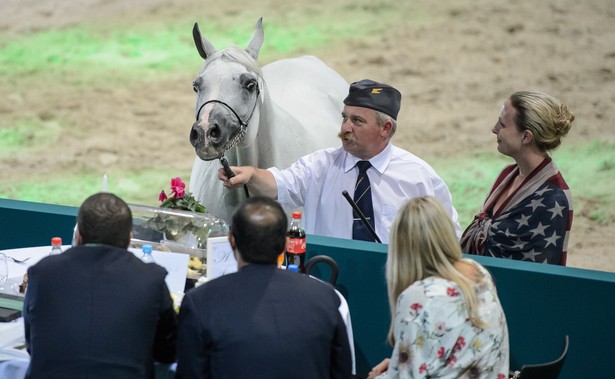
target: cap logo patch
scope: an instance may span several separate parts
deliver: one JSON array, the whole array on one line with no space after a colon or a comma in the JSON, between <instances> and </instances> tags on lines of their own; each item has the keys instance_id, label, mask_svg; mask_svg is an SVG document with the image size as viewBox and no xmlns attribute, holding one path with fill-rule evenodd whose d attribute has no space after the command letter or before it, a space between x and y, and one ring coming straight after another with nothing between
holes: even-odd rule
<instances>
[{"instance_id":1,"label":"cap logo patch","mask_svg":"<svg viewBox=\"0 0 615 379\"><path fill-rule=\"evenodd\" d=\"M383 88L373 88L371 91L372 94L380 94L382 89Z\"/></svg>"}]
</instances>

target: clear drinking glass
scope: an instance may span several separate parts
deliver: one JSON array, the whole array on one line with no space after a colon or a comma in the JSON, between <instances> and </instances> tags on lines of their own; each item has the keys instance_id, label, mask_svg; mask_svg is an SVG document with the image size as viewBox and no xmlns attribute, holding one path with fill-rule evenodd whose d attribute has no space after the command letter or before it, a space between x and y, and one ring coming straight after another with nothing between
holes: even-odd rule
<instances>
[{"instance_id":1,"label":"clear drinking glass","mask_svg":"<svg viewBox=\"0 0 615 379\"><path fill-rule=\"evenodd\" d=\"M7 281L8 277L8 265L6 256L2 253L0 253L0 290L3 289L3 284Z\"/></svg>"}]
</instances>

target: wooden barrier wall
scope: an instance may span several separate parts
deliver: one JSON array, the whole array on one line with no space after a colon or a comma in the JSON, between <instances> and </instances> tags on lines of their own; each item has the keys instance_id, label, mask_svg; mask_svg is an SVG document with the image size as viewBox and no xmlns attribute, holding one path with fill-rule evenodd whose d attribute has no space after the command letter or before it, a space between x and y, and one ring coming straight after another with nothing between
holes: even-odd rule
<instances>
[{"instance_id":1,"label":"wooden barrier wall","mask_svg":"<svg viewBox=\"0 0 615 379\"><path fill-rule=\"evenodd\" d=\"M51 237L61 237L64 245L70 245L72 241L73 231L75 225L78 208L48 204L4 199L0 198L0 250L21 247L51 245Z\"/></svg>"},{"instance_id":2,"label":"wooden barrier wall","mask_svg":"<svg viewBox=\"0 0 615 379\"><path fill-rule=\"evenodd\" d=\"M560 354L564 335L570 335L570 346L568 356L560 375L560 379L599 378L614 378L612 356L615 351L615 273L611 273L483 257L470 256L486 267L493 275L508 322L511 352L511 369L518 369L523 364L540 363L552 360ZM365 376L371 367L390 355L391 349L385 341L390 321L384 274L387 245L308 235L307 258L324 254L332 257L339 265L338 290L348 299L353 325L358 375ZM61 236L65 244L70 244L78 208L0 199L0 249L14 248L49 244L52 236ZM324 266L317 265L312 273L327 280L330 273Z\"/></svg>"}]
</instances>

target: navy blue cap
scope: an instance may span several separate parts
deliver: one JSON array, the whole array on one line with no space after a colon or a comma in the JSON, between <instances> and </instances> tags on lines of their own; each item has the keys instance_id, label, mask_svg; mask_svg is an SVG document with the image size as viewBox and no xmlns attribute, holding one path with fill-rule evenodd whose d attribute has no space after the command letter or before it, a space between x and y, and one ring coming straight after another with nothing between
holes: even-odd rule
<instances>
[{"instance_id":1,"label":"navy blue cap","mask_svg":"<svg viewBox=\"0 0 615 379\"><path fill-rule=\"evenodd\" d=\"M344 104L351 106L363 107L373 109L384 113L396 120L399 112L401 100L401 93L393 87L386 84L377 82L367 79L351 83L348 96L344 100Z\"/></svg>"}]
</instances>

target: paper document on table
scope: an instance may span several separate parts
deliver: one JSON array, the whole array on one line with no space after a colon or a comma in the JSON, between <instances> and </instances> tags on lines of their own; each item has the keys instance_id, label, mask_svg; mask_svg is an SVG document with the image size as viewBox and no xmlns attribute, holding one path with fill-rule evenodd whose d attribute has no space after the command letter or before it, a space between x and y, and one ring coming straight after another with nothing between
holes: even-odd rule
<instances>
[{"instance_id":1,"label":"paper document on table","mask_svg":"<svg viewBox=\"0 0 615 379\"><path fill-rule=\"evenodd\" d=\"M237 271L237 262L235 259L233 251L227 236L222 237L210 237L207 241L207 279L211 280L226 274L232 273Z\"/></svg>"},{"instance_id":2,"label":"paper document on table","mask_svg":"<svg viewBox=\"0 0 615 379\"><path fill-rule=\"evenodd\" d=\"M152 253L155 263L165 268L168 273L165 279L170 292L183 293L185 287L187 272L189 258L189 254L153 250ZM136 249L130 248L129 250L136 256L140 258L143 253L140 249Z\"/></svg>"}]
</instances>

